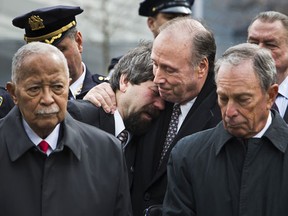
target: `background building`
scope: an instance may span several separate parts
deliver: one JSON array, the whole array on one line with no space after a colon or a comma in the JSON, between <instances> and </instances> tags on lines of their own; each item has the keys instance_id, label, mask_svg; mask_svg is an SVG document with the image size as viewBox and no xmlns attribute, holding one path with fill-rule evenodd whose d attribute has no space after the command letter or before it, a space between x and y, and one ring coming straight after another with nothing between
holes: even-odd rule
<instances>
[{"instance_id":1,"label":"background building","mask_svg":"<svg viewBox=\"0 0 288 216\"><path fill-rule=\"evenodd\" d=\"M107 66L111 58L121 55L133 47L142 39L153 40L153 37L146 24L146 18L138 16L138 10L139 4L142 0L52 0L47 1L39 0L27 0L23 1L15 0L0 0L0 85L4 85L10 79L11 63L12 56L20 46L24 44L23 36L24 30L16 28L12 24L12 19L17 16L37 8L42 7L56 5L76 5L80 6L84 9L83 13L77 16L78 26L83 35L84 41L84 48L83 59L91 71L96 73L107 75ZM217 56L221 55L229 46L246 41L246 30L250 21L258 12L266 10L276 10L284 13L288 13L288 5L287 0L279 0L276 2L272 0L196 0L193 9L193 16L200 19L209 26L214 33L216 39L217 49Z\"/></svg>"}]
</instances>

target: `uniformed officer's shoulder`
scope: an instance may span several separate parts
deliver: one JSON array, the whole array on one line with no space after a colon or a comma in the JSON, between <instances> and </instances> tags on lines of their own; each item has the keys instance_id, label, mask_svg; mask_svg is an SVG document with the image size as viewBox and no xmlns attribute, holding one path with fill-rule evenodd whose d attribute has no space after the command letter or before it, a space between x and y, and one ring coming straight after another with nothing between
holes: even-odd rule
<instances>
[{"instance_id":1,"label":"uniformed officer's shoulder","mask_svg":"<svg viewBox=\"0 0 288 216\"><path fill-rule=\"evenodd\" d=\"M12 102L12 99L9 93L5 88L0 86L0 95L3 99L4 97L6 101L7 99L7 102L10 102L8 103Z\"/></svg>"},{"instance_id":2,"label":"uniformed officer's shoulder","mask_svg":"<svg viewBox=\"0 0 288 216\"><path fill-rule=\"evenodd\" d=\"M93 81L99 84L105 82L109 82L109 77L107 77L103 75L97 74L93 74L92 77Z\"/></svg>"},{"instance_id":3,"label":"uniformed officer's shoulder","mask_svg":"<svg viewBox=\"0 0 288 216\"><path fill-rule=\"evenodd\" d=\"M7 92L5 88L1 86L0 87L0 92L2 95L2 92Z\"/></svg>"},{"instance_id":4,"label":"uniformed officer's shoulder","mask_svg":"<svg viewBox=\"0 0 288 216\"><path fill-rule=\"evenodd\" d=\"M6 96L7 92L6 92L5 88L0 86L0 108L2 104L3 103L4 99Z\"/></svg>"},{"instance_id":5,"label":"uniformed officer's shoulder","mask_svg":"<svg viewBox=\"0 0 288 216\"><path fill-rule=\"evenodd\" d=\"M4 87L0 87L0 118L2 118L7 115L9 111L13 108L14 104L13 100L12 99L12 98L8 92Z\"/></svg>"}]
</instances>

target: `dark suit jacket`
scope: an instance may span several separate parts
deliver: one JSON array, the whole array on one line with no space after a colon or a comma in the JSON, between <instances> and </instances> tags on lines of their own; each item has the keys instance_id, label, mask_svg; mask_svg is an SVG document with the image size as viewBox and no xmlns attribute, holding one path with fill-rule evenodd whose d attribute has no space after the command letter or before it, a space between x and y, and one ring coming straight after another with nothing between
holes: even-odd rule
<instances>
[{"instance_id":1,"label":"dark suit jacket","mask_svg":"<svg viewBox=\"0 0 288 216\"><path fill-rule=\"evenodd\" d=\"M131 206L129 194L129 187L127 175L127 170L119 141L113 136L94 127L75 120L68 113L61 125L60 133L56 151L55 149L48 157L44 154L31 142L24 129L20 112L18 107L14 107L6 117L0 120L0 203L1 215L17 216L22 215L36 216L43 215L43 211L48 216L61 216L65 215L74 216L84 215L88 216L100 215L111 216L120 215L127 216L131 210Z\"/></svg>"},{"instance_id":2,"label":"dark suit jacket","mask_svg":"<svg viewBox=\"0 0 288 216\"><path fill-rule=\"evenodd\" d=\"M76 96L76 99L83 99L83 98L87 93L90 89L99 84L103 82L105 82L105 77L101 75L97 74L93 74L93 76L87 67L86 68L86 74L84 79L82 88L80 94Z\"/></svg>"},{"instance_id":3,"label":"dark suit jacket","mask_svg":"<svg viewBox=\"0 0 288 216\"><path fill-rule=\"evenodd\" d=\"M114 115L105 113L105 112L102 108L98 108L88 101L82 100L71 100L73 101L68 101L68 111L72 117L80 121L91 125L101 129L113 135L115 135L115 124ZM135 155L136 147L135 149L137 137L133 136L132 140L131 140L127 146L128 148L125 149L125 157L128 170L130 187L133 179L134 165Z\"/></svg>"},{"instance_id":4,"label":"dark suit jacket","mask_svg":"<svg viewBox=\"0 0 288 216\"><path fill-rule=\"evenodd\" d=\"M84 100L70 100L72 101L68 101L68 105L67 109L71 116L76 119L80 121L91 125L101 129L109 133L114 135L115 133L115 128L114 115L105 113L103 109L101 107L99 108L94 105L88 101Z\"/></svg>"},{"instance_id":5,"label":"dark suit jacket","mask_svg":"<svg viewBox=\"0 0 288 216\"><path fill-rule=\"evenodd\" d=\"M214 83L214 73L210 73L201 91L192 107L188 113L182 125L168 151L159 170L157 169L167 130L172 112L173 104L167 102L165 111L161 115L157 122L153 125L147 134L141 138L137 146L137 155L135 160L134 173L134 179L131 194L133 212L134 216L141 216L145 208L157 204L161 204L163 201L166 189L167 182L166 167L170 152L172 148L179 139L190 134L216 126L221 120L221 113L217 101L216 87Z\"/></svg>"}]
</instances>

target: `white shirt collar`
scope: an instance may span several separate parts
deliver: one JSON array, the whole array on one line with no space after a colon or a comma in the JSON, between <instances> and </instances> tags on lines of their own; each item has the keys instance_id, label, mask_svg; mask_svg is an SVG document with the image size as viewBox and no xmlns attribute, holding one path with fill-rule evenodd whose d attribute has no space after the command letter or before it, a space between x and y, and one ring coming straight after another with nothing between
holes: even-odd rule
<instances>
[{"instance_id":1,"label":"white shirt collar","mask_svg":"<svg viewBox=\"0 0 288 216\"><path fill-rule=\"evenodd\" d=\"M278 92L287 99L288 99L288 75L279 86Z\"/></svg>"},{"instance_id":2,"label":"white shirt collar","mask_svg":"<svg viewBox=\"0 0 288 216\"><path fill-rule=\"evenodd\" d=\"M84 63L82 62L83 69L83 73L82 74L75 82L70 85L70 87L69 87L72 93L74 98L81 92L83 86L84 78L85 80L86 71L86 67Z\"/></svg>"},{"instance_id":3,"label":"white shirt collar","mask_svg":"<svg viewBox=\"0 0 288 216\"><path fill-rule=\"evenodd\" d=\"M114 113L115 129L115 136L117 137L125 128L125 126L122 118L117 108L116 111Z\"/></svg>"},{"instance_id":4,"label":"white shirt collar","mask_svg":"<svg viewBox=\"0 0 288 216\"><path fill-rule=\"evenodd\" d=\"M261 138L267 130L271 124L272 122L272 115L271 110L268 116L268 120L267 118L266 124L262 130L257 134L253 137L255 138Z\"/></svg>"},{"instance_id":5,"label":"white shirt collar","mask_svg":"<svg viewBox=\"0 0 288 216\"><path fill-rule=\"evenodd\" d=\"M45 141L49 144L50 148L48 149L47 154L48 155L54 150L56 149L59 136L60 128L60 124L57 124L53 131L45 138ZM38 136L31 128L22 116L22 120L24 127L24 128L27 134L30 139L35 145L36 147L43 139Z\"/></svg>"},{"instance_id":6,"label":"white shirt collar","mask_svg":"<svg viewBox=\"0 0 288 216\"><path fill-rule=\"evenodd\" d=\"M179 116L179 121L177 130L178 132L187 115L193 105L196 100L197 97L195 97L195 98L183 105L180 105L181 113Z\"/></svg>"}]
</instances>

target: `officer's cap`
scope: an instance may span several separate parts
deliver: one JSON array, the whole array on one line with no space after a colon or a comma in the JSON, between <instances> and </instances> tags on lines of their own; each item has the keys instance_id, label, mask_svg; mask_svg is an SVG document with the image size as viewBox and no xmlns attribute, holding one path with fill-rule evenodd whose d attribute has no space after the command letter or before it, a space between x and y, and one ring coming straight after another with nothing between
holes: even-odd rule
<instances>
[{"instance_id":1,"label":"officer's cap","mask_svg":"<svg viewBox=\"0 0 288 216\"><path fill-rule=\"evenodd\" d=\"M14 18L12 22L14 26L21 28L25 30L24 40L28 43L34 41L38 41L45 42L51 44L56 44L60 42L64 37L68 30L76 26L76 20L75 16L83 12L83 11L80 7L68 6L64 6L60 5L56 6L42 8L35 10L23 15Z\"/></svg>"},{"instance_id":2,"label":"officer's cap","mask_svg":"<svg viewBox=\"0 0 288 216\"><path fill-rule=\"evenodd\" d=\"M144 0L144 1L140 3L139 11L139 15L150 17L148 16L153 16L160 12L163 13L172 13L187 14L187 15L192 13L191 8L194 2L194 0Z\"/></svg>"}]
</instances>

